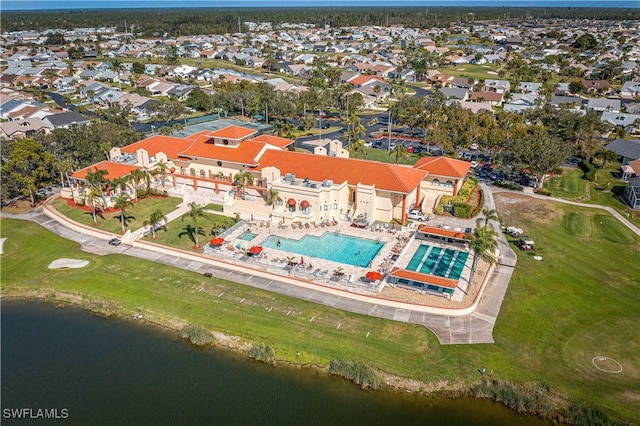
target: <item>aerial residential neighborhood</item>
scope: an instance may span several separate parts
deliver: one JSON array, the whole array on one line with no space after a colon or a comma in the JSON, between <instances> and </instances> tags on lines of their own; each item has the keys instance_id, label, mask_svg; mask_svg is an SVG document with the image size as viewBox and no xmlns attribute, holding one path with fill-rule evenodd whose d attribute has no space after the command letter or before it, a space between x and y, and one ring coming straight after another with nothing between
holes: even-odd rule
<instances>
[{"instance_id":1,"label":"aerial residential neighborhood","mask_svg":"<svg viewBox=\"0 0 640 426\"><path fill-rule=\"evenodd\" d=\"M640 256L640 16L637 9L425 8L332 9L283 9L270 15L263 10L164 9L163 15L141 9L63 12L7 11L0 35L0 124L2 180L2 299L23 298L78 305L91 312L160 326L199 346L219 345L268 364L314 365L368 388L494 399L521 414L567 424L632 424L638 411L636 329ZM452 365L437 373L437 359L452 357Z\"/></svg>"}]
</instances>

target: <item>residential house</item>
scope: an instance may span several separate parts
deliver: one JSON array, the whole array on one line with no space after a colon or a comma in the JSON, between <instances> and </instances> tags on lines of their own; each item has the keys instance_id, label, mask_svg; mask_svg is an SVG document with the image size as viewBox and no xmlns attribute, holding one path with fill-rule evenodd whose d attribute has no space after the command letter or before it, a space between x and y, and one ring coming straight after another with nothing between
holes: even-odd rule
<instances>
[{"instance_id":1,"label":"residential house","mask_svg":"<svg viewBox=\"0 0 640 426\"><path fill-rule=\"evenodd\" d=\"M541 98L540 96L534 93L515 93L517 94L512 94L511 98L508 102L503 105L503 110L517 113L521 113L535 108Z\"/></svg>"},{"instance_id":2,"label":"residential house","mask_svg":"<svg viewBox=\"0 0 640 426\"><path fill-rule=\"evenodd\" d=\"M469 99L469 90L463 88L453 87L446 87L439 89L439 92L443 94L446 99L452 99L461 101L465 101Z\"/></svg>"},{"instance_id":3,"label":"residential house","mask_svg":"<svg viewBox=\"0 0 640 426\"><path fill-rule=\"evenodd\" d=\"M40 132L47 134L50 132L49 126L40 118L28 118L17 121L1 122L0 124L0 136L4 139L21 139L27 137L31 137L37 133Z\"/></svg>"},{"instance_id":4,"label":"residential house","mask_svg":"<svg viewBox=\"0 0 640 426\"><path fill-rule=\"evenodd\" d=\"M592 98L590 98L587 103L586 110L589 111L602 111L616 112L616 113L620 111L621 103L619 99Z\"/></svg>"},{"instance_id":5,"label":"residential house","mask_svg":"<svg viewBox=\"0 0 640 426\"><path fill-rule=\"evenodd\" d=\"M498 107L502 105L504 95L505 94L491 91L484 91L482 92L476 92L472 93L471 97L471 101L483 103L487 103L495 107Z\"/></svg>"},{"instance_id":6,"label":"residential house","mask_svg":"<svg viewBox=\"0 0 640 426\"><path fill-rule=\"evenodd\" d=\"M631 98L635 98L640 96L640 81L628 81L624 83L622 88L620 92L620 97Z\"/></svg>"},{"instance_id":7,"label":"residential house","mask_svg":"<svg viewBox=\"0 0 640 426\"><path fill-rule=\"evenodd\" d=\"M629 133L635 133L640 130L640 114L633 114L617 112L612 112L606 111L602 113L601 120L602 121L624 129Z\"/></svg>"},{"instance_id":8,"label":"residential house","mask_svg":"<svg viewBox=\"0 0 640 426\"><path fill-rule=\"evenodd\" d=\"M550 105L558 108L563 107L568 107L579 110L583 105L583 99L579 97L554 95L550 101Z\"/></svg>"},{"instance_id":9,"label":"residential house","mask_svg":"<svg viewBox=\"0 0 640 426\"><path fill-rule=\"evenodd\" d=\"M87 125L91 123L91 120L74 111L70 111L68 112L63 112L58 114L46 116L43 120L51 129L68 128L76 127L82 125Z\"/></svg>"},{"instance_id":10,"label":"residential house","mask_svg":"<svg viewBox=\"0 0 640 426\"><path fill-rule=\"evenodd\" d=\"M630 178L636 177L640 177L640 159L631 161L625 165L621 165L621 180L628 182Z\"/></svg>"},{"instance_id":11,"label":"residential house","mask_svg":"<svg viewBox=\"0 0 640 426\"><path fill-rule=\"evenodd\" d=\"M628 164L634 160L640 159L640 139L617 139L605 146L605 150L610 150L616 152L621 159L621 164L624 165Z\"/></svg>"},{"instance_id":12,"label":"residential house","mask_svg":"<svg viewBox=\"0 0 640 426\"><path fill-rule=\"evenodd\" d=\"M624 190L623 194L623 198L628 204L632 209L640 209L640 177L636 177L629 179L627 186Z\"/></svg>"},{"instance_id":13,"label":"residential house","mask_svg":"<svg viewBox=\"0 0 640 426\"><path fill-rule=\"evenodd\" d=\"M468 78L464 77L454 77L449 83L451 88L458 88L462 89L471 90L473 87L475 82Z\"/></svg>"},{"instance_id":14,"label":"residential house","mask_svg":"<svg viewBox=\"0 0 640 426\"><path fill-rule=\"evenodd\" d=\"M532 82L521 82L519 85L519 90L523 93L532 93L539 94L543 84L542 83Z\"/></svg>"},{"instance_id":15,"label":"residential house","mask_svg":"<svg viewBox=\"0 0 640 426\"><path fill-rule=\"evenodd\" d=\"M610 82L606 80L582 80L581 83L585 91L589 93L608 94L612 92L613 88Z\"/></svg>"},{"instance_id":16,"label":"residential house","mask_svg":"<svg viewBox=\"0 0 640 426\"><path fill-rule=\"evenodd\" d=\"M493 92L501 94L507 94L510 90L510 82L506 80L497 80L487 79L482 90L484 92Z\"/></svg>"}]
</instances>

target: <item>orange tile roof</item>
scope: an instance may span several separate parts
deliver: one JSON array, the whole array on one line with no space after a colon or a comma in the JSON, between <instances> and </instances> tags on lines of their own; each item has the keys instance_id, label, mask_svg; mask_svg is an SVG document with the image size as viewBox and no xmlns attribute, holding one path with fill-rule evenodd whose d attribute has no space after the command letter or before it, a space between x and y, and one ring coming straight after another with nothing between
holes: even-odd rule
<instances>
[{"instance_id":1,"label":"orange tile roof","mask_svg":"<svg viewBox=\"0 0 640 426\"><path fill-rule=\"evenodd\" d=\"M259 160L260 164L259 169L269 166L277 167L283 173L293 173L302 178L308 178L315 181L322 181L328 178L339 184L347 181L351 186L359 183L367 185L376 185L376 188L401 193L409 193L415 189L426 175L424 171L404 166L367 160L334 157L293 152L288 151L266 150Z\"/></svg>"},{"instance_id":2,"label":"orange tile roof","mask_svg":"<svg viewBox=\"0 0 640 426\"><path fill-rule=\"evenodd\" d=\"M432 227L427 225L422 225L418 227L418 232L429 234L442 236L451 238L462 239L466 238L463 232L452 230L441 228Z\"/></svg>"},{"instance_id":3,"label":"orange tile roof","mask_svg":"<svg viewBox=\"0 0 640 426\"><path fill-rule=\"evenodd\" d=\"M360 75L348 81L349 84L360 86L372 80L376 80L385 83L385 81L381 78L376 76L368 75Z\"/></svg>"},{"instance_id":4,"label":"orange tile roof","mask_svg":"<svg viewBox=\"0 0 640 426\"><path fill-rule=\"evenodd\" d=\"M125 176L130 174L133 170L140 169L140 167L119 163L108 161L103 161L75 172L71 176L74 178L81 179L85 179L87 175L88 170L94 171L99 170L107 170L107 174L105 176L106 179L112 180L119 177Z\"/></svg>"},{"instance_id":5,"label":"orange tile roof","mask_svg":"<svg viewBox=\"0 0 640 426\"><path fill-rule=\"evenodd\" d=\"M237 146L232 147L228 146L215 145L212 143L207 143L210 139L207 137L201 137L196 140L184 151L180 153L180 156L195 158L204 158L222 161L226 161L238 163L243 163L248 165L257 166L258 164L257 158L266 145L264 142L256 142L248 140L244 141Z\"/></svg>"},{"instance_id":6,"label":"orange tile roof","mask_svg":"<svg viewBox=\"0 0 640 426\"><path fill-rule=\"evenodd\" d=\"M390 275L399 278L409 279L409 280L436 285L441 287L452 288L456 288L458 284L457 280L450 279L433 275L412 271L406 270L395 267L390 271Z\"/></svg>"},{"instance_id":7,"label":"orange tile roof","mask_svg":"<svg viewBox=\"0 0 640 426\"><path fill-rule=\"evenodd\" d=\"M256 133L258 131L249 128L231 125L216 131L207 133L212 137L231 139L243 139Z\"/></svg>"},{"instance_id":8,"label":"orange tile roof","mask_svg":"<svg viewBox=\"0 0 640 426\"><path fill-rule=\"evenodd\" d=\"M264 142L281 148L285 148L290 145L294 142L294 140L280 137L272 135L263 134L259 136L251 139L253 141Z\"/></svg>"},{"instance_id":9,"label":"orange tile roof","mask_svg":"<svg viewBox=\"0 0 640 426\"><path fill-rule=\"evenodd\" d=\"M478 100L483 99L484 101L491 102L501 102L503 99L504 94L488 91L484 91L486 92L476 92L472 93L471 100Z\"/></svg>"},{"instance_id":10,"label":"orange tile roof","mask_svg":"<svg viewBox=\"0 0 640 426\"><path fill-rule=\"evenodd\" d=\"M138 149L143 149L147 151L150 156L154 156L159 152L165 153L169 159L174 159L178 158L179 154L187 149L194 141L190 139L159 135L155 135L121 148L121 151L127 153L135 154Z\"/></svg>"},{"instance_id":11,"label":"orange tile roof","mask_svg":"<svg viewBox=\"0 0 640 426\"><path fill-rule=\"evenodd\" d=\"M422 157L414 166L414 168L427 171L431 175L459 178L464 178L468 172L471 164L465 161L440 156L438 157Z\"/></svg>"}]
</instances>

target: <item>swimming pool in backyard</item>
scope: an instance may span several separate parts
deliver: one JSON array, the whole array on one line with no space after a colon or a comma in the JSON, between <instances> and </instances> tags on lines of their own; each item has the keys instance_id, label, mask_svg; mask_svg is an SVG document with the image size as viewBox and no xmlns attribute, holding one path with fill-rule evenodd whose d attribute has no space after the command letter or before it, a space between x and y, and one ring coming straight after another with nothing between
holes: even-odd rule
<instances>
[{"instance_id":1,"label":"swimming pool in backyard","mask_svg":"<svg viewBox=\"0 0 640 426\"><path fill-rule=\"evenodd\" d=\"M466 261L469 255L467 252L457 250L449 248L445 248L423 244L420 245L407 265L405 269L418 272L456 280L460 278Z\"/></svg>"},{"instance_id":2,"label":"swimming pool in backyard","mask_svg":"<svg viewBox=\"0 0 640 426\"><path fill-rule=\"evenodd\" d=\"M369 263L378 253L385 243L378 241L364 238L360 238L333 232L326 232L320 236L306 235L299 240L295 240L271 235L261 245L265 247L298 254L304 256L314 257L355 266L367 267Z\"/></svg>"}]
</instances>

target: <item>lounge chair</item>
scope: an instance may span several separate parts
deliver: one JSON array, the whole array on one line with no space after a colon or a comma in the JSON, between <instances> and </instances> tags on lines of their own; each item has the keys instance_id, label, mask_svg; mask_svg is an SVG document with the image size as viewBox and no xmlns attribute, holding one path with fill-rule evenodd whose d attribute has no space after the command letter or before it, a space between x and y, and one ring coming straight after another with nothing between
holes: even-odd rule
<instances>
[{"instance_id":1,"label":"lounge chair","mask_svg":"<svg viewBox=\"0 0 640 426\"><path fill-rule=\"evenodd\" d=\"M310 229L310 225L308 222L304 224L304 225L306 229Z\"/></svg>"}]
</instances>

